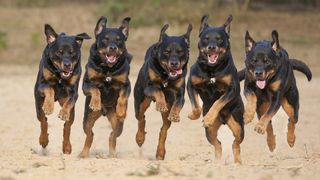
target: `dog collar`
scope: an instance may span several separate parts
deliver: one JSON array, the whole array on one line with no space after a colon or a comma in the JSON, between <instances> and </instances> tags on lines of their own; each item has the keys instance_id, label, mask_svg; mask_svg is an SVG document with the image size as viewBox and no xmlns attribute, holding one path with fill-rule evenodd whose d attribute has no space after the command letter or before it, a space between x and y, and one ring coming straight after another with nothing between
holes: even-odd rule
<instances>
[{"instance_id":1,"label":"dog collar","mask_svg":"<svg viewBox=\"0 0 320 180\"><path fill-rule=\"evenodd\" d=\"M168 85L168 80L166 80L162 82L163 87L166 88Z\"/></svg>"},{"instance_id":2,"label":"dog collar","mask_svg":"<svg viewBox=\"0 0 320 180\"><path fill-rule=\"evenodd\" d=\"M112 77L111 76L107 76L105 79L106 82L110 82L112 79Z\"/></svg>"}]
</instances>

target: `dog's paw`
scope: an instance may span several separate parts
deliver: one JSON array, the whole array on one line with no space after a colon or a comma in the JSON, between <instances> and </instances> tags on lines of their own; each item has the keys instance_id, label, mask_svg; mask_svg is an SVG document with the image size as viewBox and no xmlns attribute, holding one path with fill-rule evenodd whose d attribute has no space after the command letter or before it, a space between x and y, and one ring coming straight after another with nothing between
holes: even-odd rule
<instances>
[{"instance_id":1,"label":"dog's paw","mask_svg":"<svg viewBox=\"0 0 320 180\"><path fill-rule=\"evenodd\" d=\"M81 159L85 158L88 158L89 157L89 153L90 152L86 151L83 150L78 156L78 158L83 158Z\"/></svg>"},{"instance_id":2,"label":"dog's paw","mask_svg":"<svg viewBox=\"0 0 320 180\"><path fill-rule=\"evenodd\" d=\"M255 126L254 130L258 133L260 134L264 134L266 130L266 125L260 121L261 122L258 122Z\"/></svg>"},{"instance_id":3,"label":"dog's paw","mask_svg":"<svg viewBox=\"0 0 320 180\"><path fill-rule=\"evenodd\" d=\"M89 103L89 108L94 111L100 111L101 109L101 102L100 98L91 98L90 105Z\"/></svg>"},{"instance_id":4,"label":"dog's paw","mask_svg":"<svg viewBox=\"0 0 320 180\"><path fill-rule=\"evenodd\" d=\"M188 114L188 118L192 120L196 120L200 118L201 114L201 111L203 110L199 109L194 109L196 110L191 110L193 111Z\"/></svg>"},{"instance_id":5,"label":"dog's paw","mask_svg":"<svg viewBox=\"0 0 320 180\"><path fill-rule=\"evenodd\" d=\"M43 110L45 115L49 115L53 113L54 109L54 102L47 102L45 101L42 107L42 111Z\"/></svg>"},{"instance_id":6,"label":"dog's paw","mask_svg":"<svg viewBox=\"0 0 320 180\"><path fill-rule=\"evenodd\" d=\"M243 118L244 116L244 123L247 124L251 123L254 117L254 115L250 115L250 114L245 112Z\"/></svg>"},{"instance_id":7,"label":"dog's paw","mask_svg":"<svg viewBox=\"0 0 320 180\"><path fill-rule=\"evenodd\" d=\"M292 147L294 146L296 137L294 133L287 133L287 141L289 146Z\"/></svg>"},{"instance_id":8,"label":"dog's paw","mask_svg":"<svg viewBox=\"0 0 320 180\"><path fill-rule=\"evenodd\" d=\"M211 115L207 114L204 118L203 122L203 126L206 127L212 126L217 118L217 116L215 115Z\"/></svg>"},{"instance_id":9,"label":"dog's paw","mask_svg":"<svg viewBox=\"0 0 320 180\"><path fill-rule=\"evenodd\" d=\"M172 122L179 122L180 121L180 117L179 114L174 113L170 113L168 117L168 120Z\"/></svg>"},{"instance_id":10,"label":"dog's paw","mask_svg":"<svg viewBox=\"0 0 320 180\"><path fill-rule=\"evenodd\" d=\"M70 143L67 143L63 142L63 149L62 150L64 154L71 154L72 150L72 147Z\"/></svg>"},{"instance_id":11,"label":"dog's paw","mask_svg":"<svg viewBox=\"0 0 320 180\"><path fill-rule=\"evenodd\" d=\"M70 112L67 110L63 108L62 108L59 113L58 115L58 119L59 118L64 121L69 121L70 119Z\"/></svg>"},{"instance_id":12,"label":"dog's paw","mask_svg":"<svg viewBox=\"0 0 320 180\"><path fill-rule=\"evenodd\" d=\"M167 106L165 102L156 102L156 110L160 112L167 112L168 110Z\"/></svg>"}]
</instances>

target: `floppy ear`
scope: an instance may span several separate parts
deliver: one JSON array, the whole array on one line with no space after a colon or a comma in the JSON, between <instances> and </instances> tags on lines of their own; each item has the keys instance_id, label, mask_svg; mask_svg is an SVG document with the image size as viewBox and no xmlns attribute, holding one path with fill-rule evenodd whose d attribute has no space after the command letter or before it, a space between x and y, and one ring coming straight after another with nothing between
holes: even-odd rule
<instances>
[{"instance_id":1,"label":"floppy ear","mask_svg":"<svg viewBox=\"0 0 320 180\"><path fill-rule=\"evenodd\" d=\"M79 33L81 34L77 34L76 37L75 35L76 41L81 48L82 43L84 39L91 39L91 37L86 33Z\"/></svg>"},{"instance_id":2,"label":"floppy ear","mask_svg":"<svg viewBox=\"0 0 320 180\"><path fill-rule=\"evenodd\" d=\"M223 25L225 29L225 30L230 37L230 29L231 23L233 19L233 16L231 15L229 15L226 21Z\"/></svg>"},{"instance_id":3,"label":"floppy ear","mask_svg":"<svg viewBox=\"0 0 320 180\"><path fill-rule=\"evenodd\" d=\"M199 37L200 35L203 31L205 29L209 26L207 22L208 20L209 15L208 17L208 15L204 15L201 19L201 23L199 33Z\"/></svg>"},{"instance_id":4,"label":"floppy ear","mask_svg":"<svg viewBox=\"0 0 320 180\"><path fill-rule=\"evenodd\" d=\"M125 17L127 18L124 18L120 27L119 28L125 36L127 40L129 33L129 23L131 19L130 17Z\"/></svg>"},{"instance_id":5,"label":"floppy ear","mask_svg":"<svg viewBox=\"0 0 320 180\"><path fill-rule=\"evenodd\" d=\"M160 32L160 35L159 40L157 44L158 45L162 43L165 36L166 36L168 35L164 32L168 29L169 25L170 24L165 24L162 28Z\"/></svg>"},{"instance_id":6,"label":"floppy ear","mask_svg":"<svg viewBox=\"0 0 320 180\"><path fill-rule=\"evenodd\" d=\"M95 37L96 37L101 33L104 28L106 28L107 18L105 16L101 16L97 23L94 31Z\"/></svg>"},{"instance_id":7,"label":"floppy ear","mask_svg":"<svg viewBox=\"0 0 320 180\"><path fill-rule=\"evenodd\" d=\"M272 49L277 52L278 52L278 51L280 48L279 39L278 32L275 30L273 30L272 33L272 40L273 38L272 45Z\"/></svg>"},{"instance_id":8,"label":"floppy ear","mask_svg":"<svg viewBox=\"0 0 320 180\"><path fill-rule=\"evenodd\" d=\"M245 38L245 47L246 53L247 53L252 50L253 46L254 46L255 42L250 35L248 31L246 31Z\"/></svg>"},{"instance_id":9,"label":"floppy ear","mask_svg":"<svg viewBox=\"0 0 320 180\"><path fill-rule=\"evenodd\" d=\"M56 40L58 35L56 33L52 27L48 24L45 24L45 31L44 29L47 41L48 44L52 43Z\"/></svg>"},{"instance_id":10,"label":"floppy ear","mask_svg":"<svg viewBox=\"0 0 320 180\"><path fill-rule=\"evenodd\" d=\"M189 24L188 27L186 34L185 33L184 38L188 46L190 45L190 34L192 30L192 24Z\"/></svg>"}]
</instances>

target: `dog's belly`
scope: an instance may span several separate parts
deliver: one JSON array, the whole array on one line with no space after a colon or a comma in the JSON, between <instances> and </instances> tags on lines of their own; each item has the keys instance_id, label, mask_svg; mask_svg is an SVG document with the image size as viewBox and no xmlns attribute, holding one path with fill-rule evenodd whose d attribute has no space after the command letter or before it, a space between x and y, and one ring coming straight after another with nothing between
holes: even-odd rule
<instances>
[{"instance_id":1,"label":"dog's belly","mask_svg":"<svg viewBox=\"0 0 320 180\"><path fill-rule=\"evenodd\" d=\"M112 107L116 105L119 93L119 90L114 89L111 85L107 84L108 85L105 85L100 88L101 96L102 105L105 107Z\"/></svg>"}]
</instances>

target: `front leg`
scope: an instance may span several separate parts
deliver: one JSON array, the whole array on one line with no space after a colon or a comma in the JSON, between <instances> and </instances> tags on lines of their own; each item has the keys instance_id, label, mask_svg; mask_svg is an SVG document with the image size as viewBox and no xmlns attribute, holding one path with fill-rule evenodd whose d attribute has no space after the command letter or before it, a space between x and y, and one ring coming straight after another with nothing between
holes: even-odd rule
<instances>
[{"instance_id":1,"label":"front leg","mask_svg":"<svg viewBox=\"0 0 320 180\"><path fill-rule=\"evenodd\" d=\"M165 112L168 111L167 105L166 101L165 96L160 87L161 86L150 85L145 88L144 93L146 96L151 98L156 101L156 110L161 112Z\"/></svg>"},{"instance_id":2,"label":"front leg","mask_svg":"<svg viewBox=\"0 0 320 180\"><path fill-rule=\"evenodd\" d=\"M83 86L82 88L85 95L86 96L91 96L91 99L89 104L89 108L94 111L100 111L101 109L101 95L100 91L97 86L95 86L85 77L84 79Z\"/></svg>"},{"instance_id":3,"label":"front leg","mask_svg":"<svg viewBox=\"0 0 320 180\"><path fill-rule=\"evenodd\" d=\"M69 93L69 97L68 97L64 99L60 99L59 102L62 107L58 115L58 119L59 118L64 121L69 121L70 119L70 114L72 109L73 109L78 98L78 93L74 90L76 89L71 89Z\"/></svg>"},{"instance_id":4,"label":"front leg","mask_svg":"<svg viewBox=\"0 0 320 180\"><path fill-rule=\"evenodd\" d=\"M128 100L131 91L131 87L130 82L128 82L120 89L119 96L117 100L116 111L117 119L118 119L122 122L123 122L126 116Z\"/></svg>"},{"instance_id":5,"label":"front leg","mask_svg":"<svg viewBox=\"0 0 320 180\"><path fill-rule=\"evenodd\" d=\"M245 124L246 124L250 123L253 119L256 111L257 101L257 97L253 90L249 87L246 84L245 86L244 95L247 100L247 104L245 109L244 116L243 114Z\"/></svg>"},{"instance_id":6,"label":"front leg","mask_svg":"<svg viewBox=\"0 0 320 180\"><path fill-rule=\"evenodd\" d=\"M188 94L192 107L192 111L188 114L188 118L192 120L196 120L196 119L200 118L202 110L199 103L199 95L194 86L196 85L194 84L202 80L194 75L192 76L190 76L187 83L187 90Z\"/></svg>"},{"instance_id":7,"label":"front leg","mask_svg":"<svg viewBox=\"0 0 320 180\"><path fill-rule=\"evenodd\" d=\"M183 84L183 88L182 86L177 92L176 98L175 101L174 101L169 114L168 119L170 121L174 122L178 122L180 121L180 117L179 115L181 110L183 106L185 101L184 96L185 89Z\"/></svg>"},{"instance_id":8,"label":"front leg","mask_svg":"<svg viewBox=\"0 0 320 180\"><path fill-rule=\"evenodd\" d=\"M43 104L42 109L43 110L45 115L49 115L53 113L54 107L54 101L55 93L53 88L48 86L44 86L46 87L41 87L40 89L40 93L41 93L43 97L44 95L44 100Z\"/></svg>"},{"instance_id":9,"label":"front leg","mask_svg":"<svg viewBox=\"0 0 320 180\"><path fill-rule=\"evenodd\" d=\"M240 90L239 84L237 84L237 81L233 80L231 74L227 75L226 75L221 78L219 78L219 81L224 83L224 84L228 85L226 92L216 101L214 103L211 107L208 112L204 118L204 126L207 127L208 127L214 124L215 120L219 119L218 118L219 113L225 105L238 95Z\"/></svg>"},{"instance_id":10,"label":"front leg","mask_svg":"<svg viewBox=\"0 0 320 180\"><path fill-rule=\"evenodd\" d=\"M275 92L272 93L274 93L272 97L271 98L271 103L268 109L265 114L262 115L259 121L255 126L254 130L260 134L264 134L267 128L267 126L271 120L272 118L276 113L279 110L281 103L280 99L281 95L279 91Z\"/></svg>"}]
</instances>

